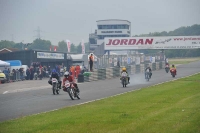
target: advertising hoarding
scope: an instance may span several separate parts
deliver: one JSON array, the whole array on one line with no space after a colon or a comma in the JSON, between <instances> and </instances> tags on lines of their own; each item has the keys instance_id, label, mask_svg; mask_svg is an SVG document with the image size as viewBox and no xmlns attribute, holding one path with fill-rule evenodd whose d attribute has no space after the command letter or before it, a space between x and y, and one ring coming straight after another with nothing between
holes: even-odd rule
<instances>
[{"instance_id":1,"label":"advertising hoarding","mask_svg":"<svg viewBox=\"0 0 200 133\"><path fill-rule=\"evenodd\" d=\"M111 38L104 38L104 42L105 50L121 50L140 49L191 49L200 48L200 36L166 36L164 37L129 37Z\"/></svg>"}]
</instances>

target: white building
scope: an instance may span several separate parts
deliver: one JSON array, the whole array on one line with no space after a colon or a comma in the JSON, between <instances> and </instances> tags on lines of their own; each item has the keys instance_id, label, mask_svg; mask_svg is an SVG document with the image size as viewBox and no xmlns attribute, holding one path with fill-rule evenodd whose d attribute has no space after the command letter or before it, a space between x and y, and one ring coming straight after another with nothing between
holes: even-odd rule
<instances>
[{"instance_id":1,"label":"white building","mask_svg":"<svg viewBox=\"0 0 200 133\"><path fill-rule=\"evenodd\" d=\"M100 45L104 42L104 38L107 37L131 37L131 22L127 20L113 19L110 19L106 20L100 20L96 21L97 23L97 30L94 31L96 32L89 35L90 49L94 49Z\"/></svg>"}]
</instances>

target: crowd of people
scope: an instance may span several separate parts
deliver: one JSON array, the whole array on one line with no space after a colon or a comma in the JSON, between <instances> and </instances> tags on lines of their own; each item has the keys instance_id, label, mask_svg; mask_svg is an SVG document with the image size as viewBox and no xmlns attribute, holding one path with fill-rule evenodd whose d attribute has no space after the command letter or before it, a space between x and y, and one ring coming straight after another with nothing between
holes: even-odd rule
<instances>
[{"instance_id":1,"label":"crowd of people","mask_svg":"<svg viewBox=\"0 0 200 133\"><path fill-rule=\"evenodd\" d=\"M55 69L57 73L58 73L60 77L63 76L66 71L68 71L69 71L70 75L74 77L72 78L78 78L78 76L81 72L83 75L83 73L88 70L84 67L82 68L78 65L73 65L67 70L67 67L66 67L62 65L55 65L54 67L48 66L42 66L41 64L37 63L32 63L30 67L26 69L22 68L22 67L18 69L14 69L10 70L11 69L7 67L6 66L2 72L6 75L7 82L15 81L28 80L35 80L36 78L35 79L36 75L38 80L39 79L41 80L43 78L49 78L51 74L53 69Z\"/></svg>"}]
</instances>

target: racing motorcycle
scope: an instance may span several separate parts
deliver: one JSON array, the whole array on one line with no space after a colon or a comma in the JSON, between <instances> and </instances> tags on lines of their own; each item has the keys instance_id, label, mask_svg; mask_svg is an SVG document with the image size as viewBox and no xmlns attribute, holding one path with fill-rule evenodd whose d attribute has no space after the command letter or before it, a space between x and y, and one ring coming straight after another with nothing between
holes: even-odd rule
<instances>
[{"instance_id":1,"label":"racing motorcycle","mask_svg":"<svg viewBox=\"0 0 200 133\"><path fill-rule=\"evenodd\" d=\"M75 85L71 83L67 81L66 80L65 85L63 90L67 92L68 92L69 95L72 100L76 99L74 98L80 99L79 93L77 91L75 86L73 86ZM70 86L71 86L71 87L70 88Z\"/></svg>"},{"instance_id":2,"label":"racing motorcycle","mask_svg":"<svg viewBox=\"0 0 200 133\"><path fill-rule=\"evenodd\" d=\"M167 73L168 73L170 69L168 65L165 67L166 74Z\"/></svg>"},{"instance_id":3,"label":"racing motorcycle","mask_svg":"<svg viewBox=\"0 0 200 133\"><path fill-rule=\"evenodd\" d=\"M58 95L60 91L59 86L58 80L56 78L52 78L52 89L54 96L57 92Z\"/></svg>"},{"instance_id":4,"label":"racing motorcycle","mask_svg":"<svg viewBox=\"0 0 200 133\"><path fill-rule=\"evenodd\" d=\"M128 76L126 72L123 72L121 75L121 79L120 77L122 85L124 87L126 87L128 83Z\"/></svg>"},{"instance_id":5,"label":"racing motorcycle","mask_svg":"<svg viewBox=\"0 0 200 133\"><path fill-rule=\"evenodd\" d=\"M173 78L175 77L176 73L176 69L171 69L170 71Z\"/></svg>"},{"instance_id":6,"label":"racing motorcycle","mask_svg":"<svg viewBox=\"0 0 200 133\"><path fill-rule=\"evenodd\" d=\"M146 81L149 81L150 77L150 72L146 72L145 77L146 75L145 79L146 77Z\"/></svg>"}]
</instances>

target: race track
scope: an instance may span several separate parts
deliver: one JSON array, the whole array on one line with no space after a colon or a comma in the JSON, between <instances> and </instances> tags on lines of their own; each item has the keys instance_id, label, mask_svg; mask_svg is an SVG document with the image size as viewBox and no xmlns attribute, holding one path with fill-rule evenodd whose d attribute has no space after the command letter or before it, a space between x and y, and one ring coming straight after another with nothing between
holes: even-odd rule
<instances>
[{"instance_id":1,"label":"race track","mask_svg":"<svg viewBox=\"0 0 200 133\"><path fill-rule=\"evenodd\" d=\"M106 80L87 82L79 84L80 91L81 91L80 95L81 99L79 100L71 100L68 94L61 90L60 95L53 95L52 93L51 86L47 82L48 79L28 81L24 81L16 82L5 84L0 84L0 121L3 121L21 117L29 115L53 110L65 107L84 103L93 101L99 99L115 95L134 90L164 82L176 79L190 75L200 72L200 61L196 62L190 63L189 64L181 65L177 66L177 75L174 79L169 73L165 73L164 69L153 71L153 76L148 83L144 78L144 73L137 74L131 75L131 81L130 79L131 84L130 84L125 88L122 87L118 78Z\"/></svg>"}]
</instances>

